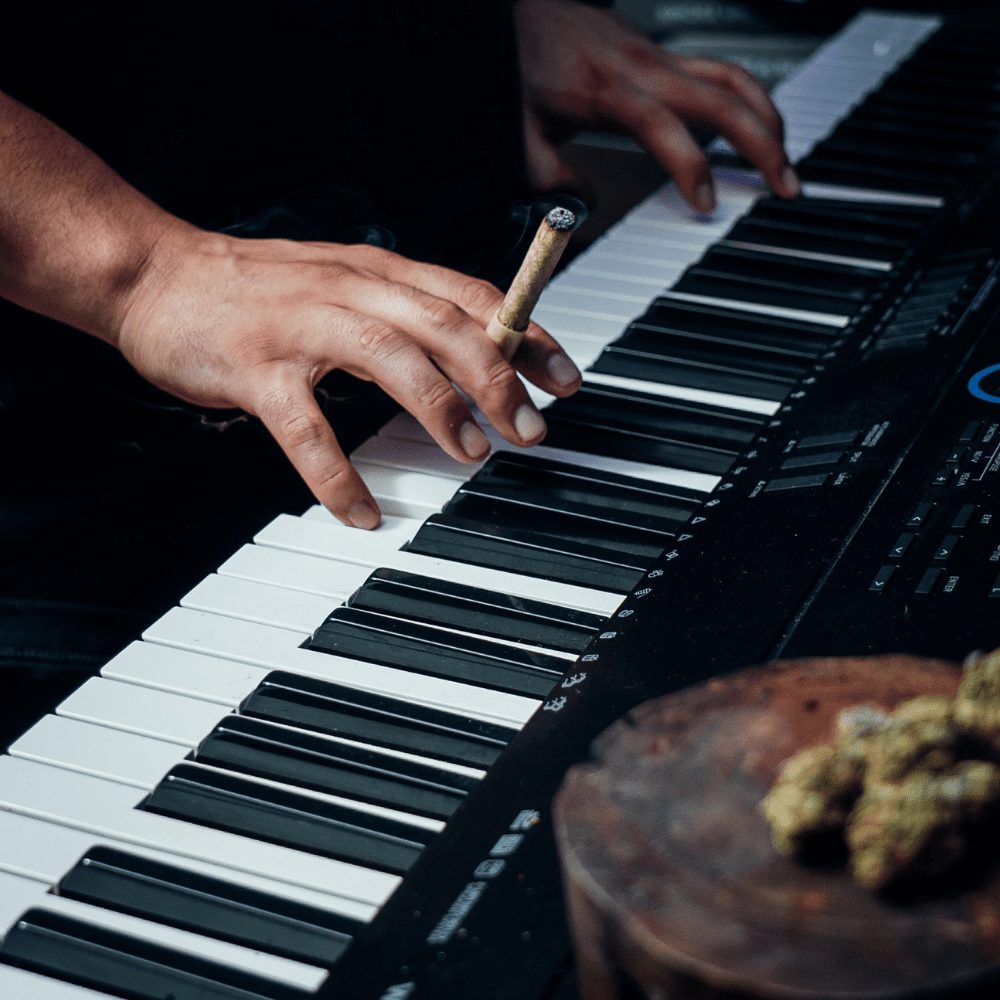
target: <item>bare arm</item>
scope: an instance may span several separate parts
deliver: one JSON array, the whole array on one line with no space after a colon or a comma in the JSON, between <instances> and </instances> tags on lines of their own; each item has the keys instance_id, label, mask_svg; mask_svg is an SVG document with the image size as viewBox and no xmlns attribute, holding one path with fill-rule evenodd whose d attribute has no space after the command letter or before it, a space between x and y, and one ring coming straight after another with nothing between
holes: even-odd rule
<instances>
[{"instance_id":1,"label":"bare arm","mask_svg":"<svg viewBox=\"0 0 1000 1000\"><path fill-rule=\"evenodd\" d=\"M369 246L239 239L201 230L161 210L117 175L95 155L51 123L8 97L0 96L0 295L99 337L117 347L144 377L182 398L206 406L239 407L261 418L319 500L341 519L360 527L376 527L379 517L374 500L340 448L312 393L318 381L336 367L377 383L419 419L444 450L461 461L481 460L489 446L453 382L464 388L504 437L516 444L535 444L545 435L544 421L530 400L514 369L553 395L567 396L579 388L580 374L551 337L532 323L512 368L484 333L503 296L490 284Z\"/></svg>"}]
</instances>

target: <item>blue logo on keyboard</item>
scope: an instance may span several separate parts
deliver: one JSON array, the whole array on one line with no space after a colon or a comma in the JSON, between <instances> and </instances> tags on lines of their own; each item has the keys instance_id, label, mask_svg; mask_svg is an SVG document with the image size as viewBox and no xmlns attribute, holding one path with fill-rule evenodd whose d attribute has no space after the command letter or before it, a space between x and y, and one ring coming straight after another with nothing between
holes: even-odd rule
<instances>
[{"instance_id":1,"label":"blue logo on keyboard","mask_svg":"<svg viewBox=\"0 0 1000 1000\"><path fill-rule=\"evenodd\" d=\"M975 397L986 402L1000 404L1000 395L990 392L983 388L982 384L984 380L995 373L1000 372L1000 364L996 364L987 367L974 374L970 379L967 386L969 392Z\"/></svg>"}]
</instances>

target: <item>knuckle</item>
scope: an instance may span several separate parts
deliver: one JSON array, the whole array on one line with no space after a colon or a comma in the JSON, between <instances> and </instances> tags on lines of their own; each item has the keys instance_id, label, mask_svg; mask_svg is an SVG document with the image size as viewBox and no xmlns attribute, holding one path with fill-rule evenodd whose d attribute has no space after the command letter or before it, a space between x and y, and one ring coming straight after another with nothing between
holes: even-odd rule
<instances>
[{"instance_id":1,"label":"knuckle","mask_svg":"<svg viewBox=\"0 0 1000 1000\"><path fill-rule=\"evenodd\" d=\"M358 346L368 359L377 363L389 361L406 347L407 342L404 336L395 328L385 324L374 322L363 322L358 333Z\"/></svg>"},{"instance_id":2,"label":"knuckle","mask_svg":"<svg viewBox=\"0 0 1000 1000\"><path fill-rule=\"evenodd\" d=\"M316 490L328 494L336 494L351 480L350 466L344 462L329 464L318 475L315 484Z\"/></svg>"},{"instance_id":3,"label":"knuckle","mask_svg":"<svg viewBox=\"0 0 1000 1000\"><path fill-rule=\"evenodd\" d=\"M501 394L506 395L512 392L519 383L518 376L512 367L504 360L500 359L487 366L483 371L481 384L483 391L492 394Z\"/></svg>"},{"instance_id":4,"label":"knuckle","mask_svg":"<svg viewBox=\"0 0 1000 1000\"><path fill-rule=\"evenodd\" d=\"M498 306L502 300L502 293L494 286L487 281L479 280L470 280L463 283L460 292L460 303L472 312L484 313Z\"/></svg>"},{"instance_id":5,"label":"knuckle","mask_svg":"<svg viewBox=\"0 0 1000 1000\"><path fill-rule=\"evenodd\" d=\"M424 410L439 411L449 409L457 400L457 395L448 382L443 379L435 379L421 387L417 395L417 405Z\"/></svg>"},{"instance_id":6,"label":"knuckle","mask_svg":"<svg viewBox=\"0 0 1000 1000\"><path fill-rule=\"evenodd\" d=\"M295 410L289 410L287 406L279 419L278 427L282 438L290 448L298 450L315 446L322 438L324 431L320 419L310 414Z\"/></svg>"},{"instance_id":7,"label":"knuckle","mask_svg":"<svg viewBox=\"0 0 1000 1000\"><path fill-rule=\"evenodd\" d=\"M464 324L465 316L463 312L457 305L444 299L432 299L423 306L423 315L427 326L436 331L442 331L457 330Z\"/></svg>"}]
</instances>

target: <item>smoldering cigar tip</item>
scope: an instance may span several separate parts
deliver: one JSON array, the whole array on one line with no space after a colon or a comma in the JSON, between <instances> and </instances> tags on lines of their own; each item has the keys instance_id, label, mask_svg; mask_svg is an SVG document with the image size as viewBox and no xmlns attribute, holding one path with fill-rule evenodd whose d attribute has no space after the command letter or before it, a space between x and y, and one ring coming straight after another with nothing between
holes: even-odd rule
<instances>
[{"instance_id":1,"label":"smoldering cigar tip","mask_svg":"<svg viewBox=\"0 0 1000 1000\"><path fill-rule=\"evenodd\" d=\"M572 229L576 223L576 217L574 213L568 209L561 207L556 207L549 211L546 216L546 220L549 226L555 230L560 231L564 231Z\"/></svg>"}]
</instances>

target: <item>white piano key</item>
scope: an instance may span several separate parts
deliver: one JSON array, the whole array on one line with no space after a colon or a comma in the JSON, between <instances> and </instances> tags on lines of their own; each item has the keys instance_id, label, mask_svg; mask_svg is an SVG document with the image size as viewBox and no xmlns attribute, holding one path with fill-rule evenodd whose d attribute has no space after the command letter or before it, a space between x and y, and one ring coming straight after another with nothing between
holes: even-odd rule
<instances>
[{"instance_id":1,"label":"white piano key","mask_svg":"<svg viewBox=\"0 0 1000 1000\"><path fill-rule=\"evenodd\" d=\"M265 668L144 642L137 641L128 645L101 670L101 677L126 683L161 690L187 698L210 702L227 709L237 707L270 673ZM248 545L244 549L257 550L258 546ZM262 550L284 555L277 550Z\"/></svg>"},{"instance_id":2,"label":"white piano key","mask_svg":"<svg viewBox=\"0 0 1000 1000\"><path fill-rule=\"evenodd\" d=\"M101 673L105 678L173 694L183 693L187 699L212 701L224 709L235 708L263 682L270 672L264 668L241 664L145 642L135 642L120 653ZM483 770L344 737L308 731L313 735L338 743L365 749L370 752L434 767L480 780L486 775ZM90 720L98 724L131 731L132 719L92 709ZM199 733L193 732L191 746L195 745ZM276 555L279 550L259 550ZM296 558L305 559L310 558L289 553ZM227 712L220 710L219 721ZM176 704L168 710L176 712ZM282 726L297 731L296 727Z\"/></svg>"},{"instance_id":3,"label":"white piano key","mask_svg":"<svg viewBox=\"0 0 1000 1000\"><path fill-rule=\"evenodd\" d=\"M173 767L184 759L189 748L171 743L57 715L50 715L42 718L9 747L11 755L126 784L134 787L149 789ZM109 687L113 682L104 681Z\"/></svg>"},{"instance_id":4,"label":"white piano key","mask_svg":"<svg viewBox=\"0 0 1000 1000\"><path fill-rule=\"evenodd\" d=\"M785 248L766 244L727 239L720 241L720 245L798 259L811 260L861 268L882 272L891 272L894 266L892 262L874 259L849 256L813 251L807 251L794 248Z\"/></svg>"},{"instance_id":5,"label":"white piano key","mask_svg":"<svg viewBox=\"0 0 1000 1000\"><path fill-rule=\"evenodd\" d=\"M588 453L550 447L543 444L527 448L516 448L495 437L496 433L483 419L481 423L488 438L494 441L494 447L500 450L537 456L542 459L574 465L581 468L607 472L651 482L684 487L711 493L719 483L719 477L677 469ZM387 452L385 463L407 469L414 454L410 449L415 443L427 448L430 438L420 424L408 414L401 414L383 426L379 438L397 439L407 443L405 447Z\"/></svg>"},{"instance_id":6,"label":"white piano key","mask_svg":"<svg viewBox=\"0 0 1000 1000\"><path fill-rule=\"evenodd\" d=\"M648 297L640 294L604 295L592 294L577 289L569 290L553 289L542 294L539 303L543 308L565 312L570 315L611 316L621 321L622 326L643 310Z\"/></svg>"},{"instance_id":7,"label":"white piano key","mask_svg":"<svg viewBox=\"0 0 1000 1000\"><path fill-rule=\"evenodd\" d=\"M0 809L48 820L96 835L154 849L322 891L378 906L385 902L401 881L397 876L208 828L137 809L147 793L129 786L14 757L0 757Z\"/></svg>"},{"instance_id":8,"label":"white piano key","mask_svg":"<svg viewBox=\"0 0 1000 1000\"><path fill-rule=\"evenodd\" d=\"M777 412L780 407L780 402L756 398L696 389L596 372L587 372L584 379L587 383L646 393L662 397L697 402L770 416Z\"/></svg>"},{"instance_id":9,"label":"white piano key","mask_svg":"<svg viewBox=\"0 0 1000 1000\"><path fill-rule=\"evenodd\" d=\"M630 256L654 260L662 266L669 266L682 272L702 257L709 246L728 232L729 226L722 227L716 232L706 234L703 242L699 246L686 248L682 250L676 249L669 239L664 239L660 232L660 223L649 220L639 220L623 222L620 227L610 233L607 238L607 246L621 246L624 253Z\"/></svg>"},{"instance_id":10,"label":"white piano key","mask_svg":"<svg viewBox=\"0 0 1000 1000\"><path fill-rule=\"evenodd\" d=\"M216 703L122 683L106 677L90 679L63 701L55 710L59 716L97 725L110 726L132 733L141 734L187 749L195 745L229 713L227 708Z\"/></svg>"},{"instance_id":11,"label":"white piano key","mask_svg":"<svg viewBox=\"0 0 1000 1000\"><path fill-rule=\"evenodd\" d=\"M576 266L572 268L573 274L586 275L604 275L649 288L650 301L662 290L669 287L683 274L687 266L656 263L640 253L632 254L623 252L609 254L602 250L586 257ZM623 250L628 249L621 245Z\"/></svg>"},{"instance_id":12,"label":"white piano key","mask_svg":"<svg viewBox=\"0 0 1000 1000\"><path fill-rule=\"evenodd\" d=\"M650 292L646 286L625 281L614 275L591 275L578 270L563 274L559 284L559 289L571 296L586 294L634 303L640 311L644 310L655 296L655 292Z\"/></svg>"},{"instance_id":13,"label":"white piano key","mask_svg":"<svg viewBox=\"0 0 1000 1000\"><path fill-rule=\"evenodd\" d=\"M558 339L560 334L571 334L577 337L591 339L603 344L615 339L620 335L626 324L616 317L595 318L539 306L532 312L532 319Z\"/></svg>"},{"instance_id":14,"label":"white piano key","mask_svg":"<svg viewBox=\"0 0 1000 1000\"><path fill-rule=\"evenodd\" d=\"M411 571L428 576L588 611L607 616L613 613L621 601L618 596L586 588L421 555L393 550L382 546L376 532L358 532L354 529L344 529L332 519L326 519L322 508L312 508L303 519L281 514L256 536L257 545L290 550L341 562L355 563L373 568L395 568L422 567ZM344 540L342 530L352 531L363 537ZM336 572L336 564L330 569Z\"/></svg>"},{"instance_id":15,"label":"white piano key","mask_svg":"<svg viewBox=\"0 0 1000 1000\"><path fill-rule=\"evenodd\" d=\"M508 726L521 727L539 706L537 700L358 660L354 660L300 647L307 637L290 631L179 608L168 612L144 633L144 638L149 641L277 669L284 669L332 681L353 688L463 714Z\"/></svg>"},{"instance_id":16,"label":"white piano key","mask_svg":"<svg viewBox=\"0 0 1000 1000\"><path fill-rule=\"evenodd\" d=\"M353 464L368 486L384 514L423 519L439 511L449 501L456 491L456 483L452 480L407 470L393 469L355 460Z\"/></svg>"},{"instance_id":17,"label":"white piano key","mask_svg":"<svg viewBox=\"0 0 1000 1000\"><path fill-rule=\"evenodd\" d=\"M71 899L50 894L46 884L10 874L0 874L0 937L12 928L28 909L38 909L80 920L93 927L98 927L180 952L193 955L231 968L244 970L270 981L312 992L319 989L328 976L326 970L250 948Z\"/></svg>"},{"instance_id":18,"label":"white piano key","mask_svg":"<svg viewBox=\"0 0 1000 1000\"><path fill-rule=\"evenodd\" d=\"M333 609L352 593L348 589L334 599L214 574L206 578L180 600L181 606L280 627L310 633L320 626Z\"/></svg>"},{"instance_id":19,"label":"white piano key","mask_svg":"<svg viewBox=\"0 0 1000 1000\"><path fill-rule=\"evenodd\" d=\"M22 737L11 755L152 791L172 767L183 762L190 748L164 742L134 731L129 732L91 723L84 723L56 715L45 717ZM415 815L399 809L380 806L345 796L298 787L290 783L241 773L247 781L294 792L315 799L394 821L406 823L436 833L445 827L441 820ZM224 768L196 762L196 766L222 773L236 773ZM206 730L195 744L210 733Z\"/></svg>"},{"instance_id":20,"label":"white piano key","mask_svg":"<svg viewBox=\"0 0 1000 1000\"><path fill-rule=\"evenodd\" d=\"M105 836L98 836L49 821L0 810L0 870L55 884L89 851L96 847L110 847L212 878L221 880L269 895L291 900L368 923L377 911L375 906L265 877L256 873L243 872L187 857L130 844Z\"/></svg>"},{"instance_id":21,"label":"white piano key","mask_svg":"<svg viewBox=\"0 0 1000 1000\"><path fill-rule=\"evenodd\" d=\"M16 1000L109 1000L108 994L56 980L46 976L9 966L0 966L0 997Z\"/></svg>"},{"instance_id":22,"label":"white piano key","mask_svg":"<svg viewBox=\"0 0 1000 1000\"><path fill-rule=\"evenodd\" d=\"M485 461L474 463L463 463L450 457L435 443L420 443L419 447L410 447L417 442L394 443L380 431L378 435L367 440L352 453L352 459L372 465L398 468L445 477L459 484L466 481L482 467Z\"/></svg>"},{"instance_id":23,"label":"white piano key","mask_svg":"<svg viewBox=\"0 0 1000 1000\"><path fill-rule=\"evenodd\" d=\"M941 208L945 203L945 199L939 196L927 195L863 187L854 187L809 181L803 183L803 194L807 197L835 200L853 201L878 204L933 208Z\"/></svg>"},{"instance_id":24,"label":"white piano key","mask_svg":"<svg viewBox=\"0 0 1000 1000\"><path fill-rule=\"evenodd\" d=\"M301 601L308 600L314 613L308 618L310 632L318 628L343 601L340 597L330 599L306 595L299 591L286 591L280 587L228 576L212 576L199 585L201 596L197 609L244 620L294 629L300 627L295 620L302 621L302 611L296 605L296 601L289 601L284 598L290 595ZM436 629L442 633L441 641L445 643L447 634L463 635L504 646L513 646L519 649L541 653L574 662L578 655L495 637L482 635L474 631L425 622L426 627ZM197 607L185 600L181 602L184 607ZM287 613L289 620L282 618Z\"/></svg>"},{"instance_id":25,"label":"white piano key","mask_svg":"<svg viewBox=\"0 0 1000 1000\"><path fill-rule=\"evenodd\" d=\"M744 301L675 291L664 292L664 298L674 299L707 305L739 310L756 314L807 322L837 328L844 328L850 323L850 317L838 315Z\"/></svg>"}]
</instances>

